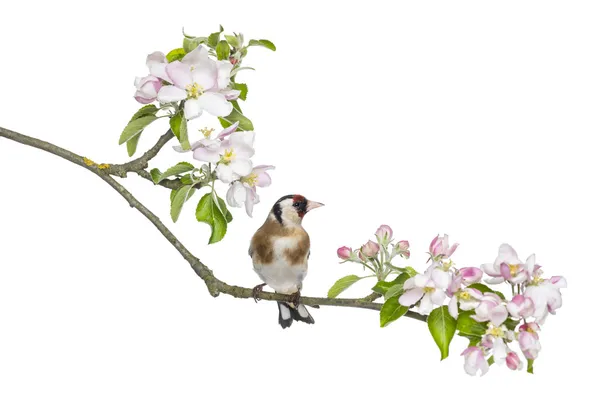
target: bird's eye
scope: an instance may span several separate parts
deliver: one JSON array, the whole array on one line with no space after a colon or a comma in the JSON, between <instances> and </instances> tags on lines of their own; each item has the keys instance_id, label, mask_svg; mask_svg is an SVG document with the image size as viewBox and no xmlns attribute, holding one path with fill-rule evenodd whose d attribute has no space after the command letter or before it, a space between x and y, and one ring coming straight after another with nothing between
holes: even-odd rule
<instances>
[{"instance_id":1,"label":"bird's eye","mask_svg":"<svg viewBox=\"0 0 600 395\"><path fill-rule=\"evenodd\" d=\"M300 203L298 202L294 202L293 205L295 207L299 207L300 205Z\"/></svg>"}]
</instances>

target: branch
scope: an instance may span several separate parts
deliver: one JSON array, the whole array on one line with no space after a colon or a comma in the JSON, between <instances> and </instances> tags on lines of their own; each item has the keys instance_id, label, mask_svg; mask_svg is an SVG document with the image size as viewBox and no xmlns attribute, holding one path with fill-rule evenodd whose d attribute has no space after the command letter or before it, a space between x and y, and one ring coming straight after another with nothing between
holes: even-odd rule
<instances>
[{"instance_id":1,"label":"branch","mask_svg":"<svg viewBox=\"0 0 600 395\"><path fill-rule=\"evenodd\" d=\"M117 191L129 204L147 218L173 246L190 265L195 272L205 283L210 294L215 298L221 293L230 295L236 298L253 298L252 289L229 285L215 277L212 271L187 249L153 212L147 208L124 187L111 176L123 177L129 172L135 172L144 178L151 179L150 175L144 170L148 163L173 136L170 130L162 136L156 144L139 158L121 165L99 165L82 156L47 142L0 127L0 136L50 153L58 156L84 168L95 174ZM380 310L383 304L372 302L380 295L373 294L361 299L347 299L308 297L303 296L300 300L306 305L315 306L336 306L362 308L373 310ZM263 300L280 301L288 301L288 295L265 292L261 292L257 295ZM411 311L407 311L406 316L418 320L425 321L427 317ZM173 189L175 180L164 180L161 185Z\"/></svg>"}]
</instances>

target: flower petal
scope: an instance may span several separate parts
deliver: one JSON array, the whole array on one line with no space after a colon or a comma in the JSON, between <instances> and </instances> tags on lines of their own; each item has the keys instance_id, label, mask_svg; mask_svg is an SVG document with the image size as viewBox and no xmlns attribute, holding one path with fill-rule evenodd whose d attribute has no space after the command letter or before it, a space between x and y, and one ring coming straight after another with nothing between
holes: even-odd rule
<instances>
[{"instance_id":1,"label":"flower petal","mask_svg":"<svg viewBox=\"0 0 600 395\"><path fill-rule=\"evenodd\" d=\"M233 64L229 61L223 60L218 62L217 67L218 73L217 82L217 86L219 90L223 90L229 85L230 81L230 76L233 66Z\"/></svg>"},{"instance_id":2,"label":"flower petal","mask_svg":"<svg viewBox=\"0 0 600 395\"><path fill-rule=\"evenodd\" d=\"M185 55L181 62L190 66L198 64L208 60L208 51L202 45L198 45L194 50Z\"/></svg>"},{"instance_id":3,"label":"flower petal","mask_svg":"<svg viewBox=\"0 0 600 395\"><path fill-rule=\"evenodd\" d=\"M407 291L400 296L399 300L399 304L405 306L411 306L418 302L423 296L424 292L422 288L414 288Z\"/></svg>"},{"instance_id":4,"label":"flower petal","mask_svg":"<svg viewBox=\"0 0 600 395\"><path fill-rule=\"evenodd\" d=\"M202 113L202 108L199 103L200 102L196 99L189 99L185 101L184 108L184 113L187 120L191 120L196 118L200 116Z\"/></svg>"},{"instance_id":5,"label":"flower petal","mask_svg":"<svg viewBox=\"0 0 600 395\"><path fill-rule=\"evenodd\" d=\"M229 183L237 179L234 174L230 166L225 165L221 163L217 166L216 170L216 174L219 179L223 182L225 183Z\"/></svg>"},{"instance_id":6,"label":"flower petal","mask_svg":"<svg viewBox=\"0 0 600 395\"><path fill-rule=\"evenodd\" d=\"M178 61L174 61L166 66L166 72L168 76L173 82L177 86L184 89L193 83L192 76L189 66Z\"/></svg>"},{"instance_id":7,"label":"flower petal","mask_svg":"<svg viewBox=\"0 0 600 395\"><path fill-rule=\"evenodd\" d=\"M194 148L194 153L193 155L194 159L201 161L209 162L214 163L218 162L220 160L220 156L218 152L213 150L210 150L204 147L199 147L195 149Z\"/></svg>"},{"instance_id":8,"label":"flower petal","mask_svg":"<svg viewBox=\"0 0 600 395\"><path fill-rule=\"evenodd\" d=\"M216 138L220 140L222 140L228 136L235 132L239 124L239 121L237 121L225 129L224 129L218 134Z\"/></svg>"},{"instance_id":9,"label":"flower petal","mask_svg":"<svg viewBox=\"0 0 600 395\"><path fill-rule=\"evenodd\" d=\"M237 158L231 162L230 166L233 172L242 177L249 175L252 171L252 163L249 159Z\"/></svg>"},{"instance_id":10,"label":"flower petal","mask_svg":"<svg viewBox=\"0 0 600 395\"><path fill-rule=\"evenodd\" d=\"M173 85L168 86L163 86L158 93L157 98L160 102L165 103L177 102L186 99L187 93L185 90Z\"/></svg>"},{"instance_id":11,"label":"flower petal","mask_svg":"<svg viewBox=\"0 0 600 395\"><path fill-rule=\"evenodd\" d=\"M197 83L206 91L210 90L216 86L217 80L217 67L215 63L212 59L208 59L199 63L193 67L192 76L193 81Z\"/></svg>"},{"instance_id":12,"label":"flower petal","mask_svg":"<svg viewBox=\"0 0 600 395\"><path fill-rule=\"evenodd\" d=\"M220 117L225 117L229 115L233 109L233 105L225 99L225 98L222 94L214 92L206 92L201 95L197 99L201 107L212 115Z\"/></svg>"}]
</instances>

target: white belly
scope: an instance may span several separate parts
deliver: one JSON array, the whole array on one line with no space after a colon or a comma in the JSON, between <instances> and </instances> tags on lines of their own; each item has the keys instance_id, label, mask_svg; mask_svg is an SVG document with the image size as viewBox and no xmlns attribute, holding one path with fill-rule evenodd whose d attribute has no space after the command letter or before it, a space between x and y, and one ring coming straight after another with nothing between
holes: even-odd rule
<instances>
[{"instance_id":1,"label":"white belly","mask_svg":"<svg viewBox=\"0 0 600 395\"><path fill-rule=\"evenodd\" d=\"M274 261L268 264L263 264L259 262L254 262L254 270L264 282L278 293L288 294L292 294L300 290L303 281L307 273L307 260L305 259L303 264L290 265L286 259L285 250L290 247L291 243L295 243L295 240L283 238L274 243Z\"/></svg>"}]
</instances>

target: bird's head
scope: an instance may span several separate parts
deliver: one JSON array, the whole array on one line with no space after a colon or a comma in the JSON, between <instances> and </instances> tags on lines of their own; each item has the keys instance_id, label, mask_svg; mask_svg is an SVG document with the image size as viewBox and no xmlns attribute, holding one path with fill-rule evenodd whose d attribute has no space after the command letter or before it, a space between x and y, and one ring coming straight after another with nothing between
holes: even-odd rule
<instances>
[{"instance_id":1,"label":"bird's head","mask_svg":"<svg viewBox=\"0 0 600 395\"><path fill-rule=\"evenodd\" d=\"M297 225L301 224L304 215L313 209L323 206L324 204L308 200L303 195L286 195L279 199L274 205L271 213L278 222L283 225Z\"/></svg>"}]
</instances>

